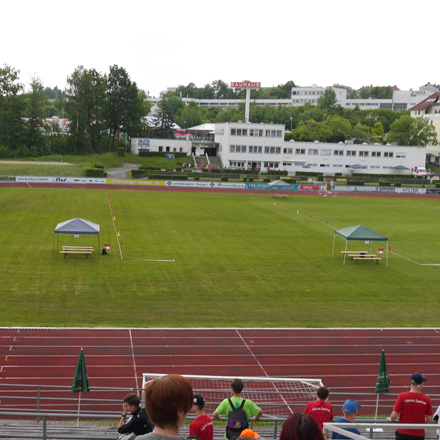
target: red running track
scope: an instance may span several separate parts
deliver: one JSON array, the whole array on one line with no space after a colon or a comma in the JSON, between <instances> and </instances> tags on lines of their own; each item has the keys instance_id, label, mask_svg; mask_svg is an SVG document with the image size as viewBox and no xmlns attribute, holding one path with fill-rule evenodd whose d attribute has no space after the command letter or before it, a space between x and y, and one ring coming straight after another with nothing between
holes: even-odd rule
<instances>
[{"instance_id":1,"label":"red running track","mask_svg":"<svg viewBox=\"0 0 440 440\"><path fill-rule=\"evenodd\" d=\"M2 328L0 332L0 392L1 398L0 409L15 407L28 408L28 402L13 401L5 396L5 384L27 384L71 386L80 347L84 348L91 390L83 399L103 398L120 399L126 391L93 391L93 387L122 387L128 390L142 386L142 373L174 373L196 375L296 377L301 378L320 378L335 394L330 399L337 408L349 396L364 404L364 414L374 414L375 396L363 396L356 393L374 393L381 352L384 348L391 382L391 393L398 393L408 388L410 374L420 372L429 377L424 391L432 396L434 407L440 403L440 329L139 329L32 329ZM47 392L49 399L42 407L74 410L76 405L71 393ZM110 402L106 407L98 409L119 412L120 406ZM380 397L380 403L392 405L396 396ZM83 409L97 410L96 405L84 403ZM66 397L67 401L54 402L54 397ZM29 395L20 390L18 395Z\"/></svg>"}]
</instances>

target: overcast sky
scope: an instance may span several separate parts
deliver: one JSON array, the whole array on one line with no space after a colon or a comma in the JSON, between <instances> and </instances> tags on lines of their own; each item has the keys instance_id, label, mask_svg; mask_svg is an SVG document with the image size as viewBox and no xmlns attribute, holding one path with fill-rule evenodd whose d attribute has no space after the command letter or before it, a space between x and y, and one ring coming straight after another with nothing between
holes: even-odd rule
<instances>
[{"instance_id":1,"label":"overcast sky","mask_svg":"<svg viewBox=\"0 0 440 440\"><path fill-rule=\"evenodd\" d=\"M77 0L73 1L21 0L2 1L0 35L0 65L6 64L19 70L21 82L28 85L33 76L39 77L44 86L65 88L66 80L80 64L107 74L110 65L123 66L140 88L155 96L167 88L190 83L200 87L219 79L227 83L246 80L261 82L264 88L292 80L299 86L319 85L324 87L337 83L357 88L367 85L397 85L401 90L416 89L428 82L440 84L440 65L438 31L440 0L403 1L399 0L302 0L274 0L263 2L244 0L203 1L199 0Z\"/></svg>"}]
</instances>

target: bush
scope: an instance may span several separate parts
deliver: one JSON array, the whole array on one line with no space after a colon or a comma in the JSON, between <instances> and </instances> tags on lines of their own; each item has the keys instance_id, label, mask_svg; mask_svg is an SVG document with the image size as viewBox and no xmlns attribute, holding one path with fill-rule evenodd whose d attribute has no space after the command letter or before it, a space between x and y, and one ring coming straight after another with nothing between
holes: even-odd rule
<instances>
[{"instance_id":1,"label":"bush","mask_svg":"<svg viewBox=\"0 0 440 440\"><path fill-rule=\"evenodd\" d=\"M158 180L188 180L188 176L186 175L181 175L161 174L149 174L149 179Z\"/></svg>"},{"instance_id":2,"label":"bush","mask_svg":"<svg viewBox=\"0 0 440 440\"><path fill-rule=\"evenodd\" d=\"M381 181L383 182L379 182L379 186L384 187L390 187L392 186L391 182L387 181Z\"/></svg>"},{"instance_id":3,"label":"bush","mask_svg":"<svg viewBox=\"0 0 440 440\"><path fill-rule=\"evenodd\" d=\"M144 157L166 157L166 154L174 154L175 156L175 158L187 157L187 155L186 153L174 152L159 152L143 151L139 151L139 156Z\"/></svg>"},{"instance_id":4,"label":"bush","mask_svg":"<svg viewBox=\"0 0 440 440\"><path fill-rule=\"evenodd\" d=\"M198 176L194 176L193 180L195 181L199 181L200 179L200 177Z\"/></svg>"},{"instance_id":5,"label":"bush","mask_svg":"<svg viewBox=\"0 0 440 440\"><path fill-rule=\"evenodd\" d=\"M268 183L272 180L268 178L264 178L263 181L263 182Z\"/></svg>"},{"instance_id":6,"label":"bush","mask_svg":"<svg viewBox=\"0 0 440 440\"><path fill-rule=\"evenodd\" d=\"M87 169L86 167L86 177L103 177L103 178L107 177L107 174L104 169L92 167L88 167Z\"/></svg>"},{"instance_id":7,"label":"bush","mask_svg":"<svg viewBox=\"0 0 440 440\"><path fill-rule=\"evenodd\" d=\"M125 148L123 147L119 147L118 150L118 157L125 157Z\"/></svg>"},{"instance_id":8,"label":"bush","mask_svg":"<svg viewBox=\"0 0 440 440\"><path fill-rule=\"evenodd\" d=\"M0 146L0 159L5 159L14 158L15 155L14 154L13 150L5 146L1 145Z\"/></svg>"},{"instance_id":9,"label":"bush","mask_svg":"<svg viewBox=\"0 0 440 440\"><path fill-rule=\"evenodd\" d=\"M352 186L364 186L365 181L355 180L348 180L347 183L347 185Z\"/></svg>"},{"instance_id":10,"label":"bush","mask_svg":"<svg viewBox=\"0 0 440 440\"><path fill-rule=\"evenodd\" d=\"M132 169L131 172L132 178L140 176L144 177L149 174L148 173L147 170L143 169Z\"/></svg>"},{"instance_id":11,"label":"bush","mask_svg":"<svg viewBox=\"0 0 440 440\"><path fill-rule=\"evenodd\" d=\"M396 187L401 187L402 185L402 183L400 182L395 182L394 185Z\"/></svg>"},{"instance_id":12,"label":"bush","mask_svg":"<svg viewBox=\"0 0 440 440\"><path fill-rule=\"evenodd\" d=\"M105 166L103 165L95 164L94 163L93 168L104 169L105 169Z\"/></svg>"},{"instance_id":13,"label":"bush","mask_svg":"<svg viewBox=\"0 0 440 440\"><path fill-rule=\"evenodd\" d=\"M223 182L227 182L228 181L228 177L224 176L222 177L221 178L222 183Z\"/></svg>"},{"instance_id":14,"label":"bush","mask_svg":"<svg viewBox=\"0 0 440 440\"><path fill-rule=\"evenodd\" d=\"M319 172L299 171L296 171L296 176L316 177L324 174L320 172Z\"/></svg>"},{"instance_id":15,"label":"bush","mask_svg":"<svg viewBox=\"0 0 440 440\"><path fill-rule=\"evenodd\" d=\"M440 188L440 181L439 183L435 183L435 188Z\"/></svg>"}]
</instances>

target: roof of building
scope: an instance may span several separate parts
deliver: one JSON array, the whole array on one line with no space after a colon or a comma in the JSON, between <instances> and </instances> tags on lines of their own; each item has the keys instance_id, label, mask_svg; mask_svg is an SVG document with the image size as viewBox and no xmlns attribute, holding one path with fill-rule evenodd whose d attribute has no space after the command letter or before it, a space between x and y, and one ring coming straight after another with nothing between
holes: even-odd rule
<instances>
[{"instance_id":1,"label":"roof of building","mask_svg":"<svg viewBox=\"0 0 440 440\"><path fill-rule=\"evenodd\" d=\"M416 110L425 110L435 105L440 105L440 92L436 92L410 109L411 111Z\"/></svg>"}]
</instances>

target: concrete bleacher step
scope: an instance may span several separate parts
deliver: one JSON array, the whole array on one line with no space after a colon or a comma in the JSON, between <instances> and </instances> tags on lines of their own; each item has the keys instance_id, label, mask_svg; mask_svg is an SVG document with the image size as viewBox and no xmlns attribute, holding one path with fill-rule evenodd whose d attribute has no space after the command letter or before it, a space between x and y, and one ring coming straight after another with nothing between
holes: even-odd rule
<instances>
[{"instance_id":1,"label":"concrete bleacher step","mask_svg":"<svg viewBox=\"0 0 440 440\"><path fill-rule=\"evenodd\" d=\"M76 426L69 424L46 424L46 438L53 440L72 439L104 440L116 438L116 428L107 426ZM37 423L33 424L16 422L18 423L14 423L0 424L0 438L15 439L44 439L43 423Z\"/></svg>"}]
</instances>

